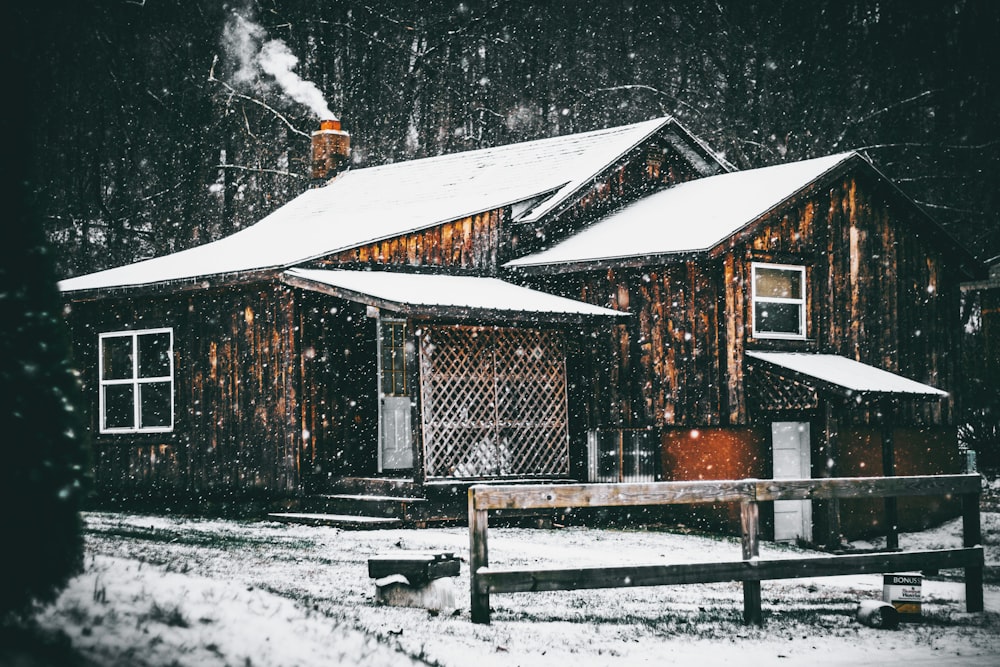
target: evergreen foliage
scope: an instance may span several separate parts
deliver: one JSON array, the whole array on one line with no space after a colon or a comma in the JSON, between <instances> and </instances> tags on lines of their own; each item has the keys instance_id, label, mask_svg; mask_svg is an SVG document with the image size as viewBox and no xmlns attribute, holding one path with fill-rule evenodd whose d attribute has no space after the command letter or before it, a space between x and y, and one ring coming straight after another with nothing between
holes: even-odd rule
<instances>
[{"instance_id":1,"label":"evergreen foliage","mask_svg":"<svg viewBox=\"0 0 1000 667\"><path fill-rule=\"evenodd\" d=\"M36 604L51 601L82 566L83 548L79 508L84 490L86 439L79 410L79 384L69 362L70 348L59 295L56 288L53 255L46 242L39 210L27 185L22 164L8 164L2 190L5 210L0 256L0 386L3 398L0 407L0 503L3 510L3 572L0 578L0 622L4 623L28 616ZM28 134L14 132L7 137L6 159L21 160L31 149ZM12 73L14 98L25 99L16 93L27 90L27 82L21 78L28 70L28 60L19 52ZM13 109L15 122L26 121L27 107Z\"/></svg>"},{"instance_id":2,"label":"evergreen foliage","mask_svg":"<svg viewBox=\"0 0 1000 667\"><path fill-rule=\"evenodd\" d=\"M20 213L8 219L0 267L0 383L5 395L0 410L3 461L0 465L0 507L4 508L4 574L0 579L0 614L28 611L33 601L50 601L82 564L82 536L78 509L82 497L85 435L78 412L78 382L69 364L69 345L54 278L51 255L44 241L39 222L22 204Z\"/></svg>"}]
</instances>

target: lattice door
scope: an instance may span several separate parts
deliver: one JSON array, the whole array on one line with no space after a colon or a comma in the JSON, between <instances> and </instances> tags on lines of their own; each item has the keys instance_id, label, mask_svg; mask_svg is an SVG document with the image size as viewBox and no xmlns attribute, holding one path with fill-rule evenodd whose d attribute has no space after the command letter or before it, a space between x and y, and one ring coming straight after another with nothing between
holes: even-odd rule
<instances>
[{"instance_id":1,"label":"lattice door","mask_svg":"<svg viewBox=\"0 0 1000 667\"><path fill-rule=\"evenodd\" d=\"M421 393L426 472L431 477L471 477L559 475L568 474L568 426L564 343L562 333L527 329L456 326L427 327L420 341Z\"/></svg>"}]
</instances>

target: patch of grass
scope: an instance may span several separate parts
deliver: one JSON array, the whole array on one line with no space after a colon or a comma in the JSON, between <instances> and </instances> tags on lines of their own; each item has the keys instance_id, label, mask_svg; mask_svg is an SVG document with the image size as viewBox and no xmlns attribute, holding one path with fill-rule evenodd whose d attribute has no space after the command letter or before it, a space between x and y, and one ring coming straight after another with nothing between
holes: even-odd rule
<instances>
[{"instance_id":1,"label":"patch of grass","mask_svg":"<svg viewBox=\"0 0 1000 667\"><path fill-rule=\"evenodd\" d=\"M152 604L148 613L142 616L140 620L155 622L171 627L188 628L190 625L178 606L162 606L155 600Z\"/></svg>"},{"instance_id":2,"label":"patch of grass","mask_svg":"<svg viewBox=\"0 0 1000 667\"><path fill-rule=\"evenodd\" d=\"M111 538L125 538L138 541L200 547L208 547L223 550L231 550L242 547L262 547L273 548L276 542L280 542L283 547L294 549L302 549L314 546L312 542L300 539L292 540L271 537L265 538L245 535L237 533L226 533L191 531L178 531L162 528L144 527L120 524L109 526L88 523L85 527L85 534L93 536Z\"/></svg>"}]
</instances>

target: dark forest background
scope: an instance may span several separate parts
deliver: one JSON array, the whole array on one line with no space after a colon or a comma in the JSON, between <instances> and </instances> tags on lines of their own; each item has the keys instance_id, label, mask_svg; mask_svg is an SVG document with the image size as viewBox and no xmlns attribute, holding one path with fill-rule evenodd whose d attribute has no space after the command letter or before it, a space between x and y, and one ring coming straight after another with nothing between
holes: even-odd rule
<instances>
[{"instance_id":1,"label":"dark forest background","mask_svg":"<svg viewBox=\"0 0 1000 667\"><path fill-rule=\"evenodd\" d=\"M355 167L617 125L672 114L738 167L755 167L858 148L982 260L1000 254L1000 228L996 216L1000 175L1000 2L977 0L878 2L870 0L801 0L689 2L593 1L392 2L381 0L264 0L230 3L208 0L111 0L10 7L19 39L13 56L26 75L20 103L26 111L10 131L27 135L30 145L18 159L63 277L192 246L251 224L307 187L308 134L319 122L310 108L290 98L269 76L238 59L231 30L236 13L246 18L251 49L280 38L298 59L294 72L316 85L352 135Z\"/></svg>"}]
</instances>

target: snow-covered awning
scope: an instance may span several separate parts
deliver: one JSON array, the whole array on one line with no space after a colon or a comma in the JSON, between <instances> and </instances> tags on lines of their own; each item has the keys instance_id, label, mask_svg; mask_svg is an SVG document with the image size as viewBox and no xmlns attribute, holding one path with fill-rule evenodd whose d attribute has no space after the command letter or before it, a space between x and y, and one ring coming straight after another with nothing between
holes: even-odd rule
<instances>
[{"instance_id":1,"label":"snow-covered awning","mask_svg":"<svg viewBox=\"0 0 1000 667\"><path fill-rule=\"evenodd\" d=\"M747 351L747 357L769 363L781 375L820 390L825 390L848 396L869 395L900 395L916 398L941 399L949 396L947 392L858 361L831 354L767 352Z\"/></svg>"},{"instance_id":2,"label":"snow-covered awning","mask_svg":"<svg viewBox=\"0 0 1000 667\"><path fill-rule=\"evenodd\" d=\"M576 321L596 317L625 317L629 314L519 286L494 278L471 276L409 273L382 271L304 269L294 268L281 273L283 283L299 288L326 293L340 298L413 316L433 316L453 318L480 318L523 321Z\"/></svg>"}]
</instances>

